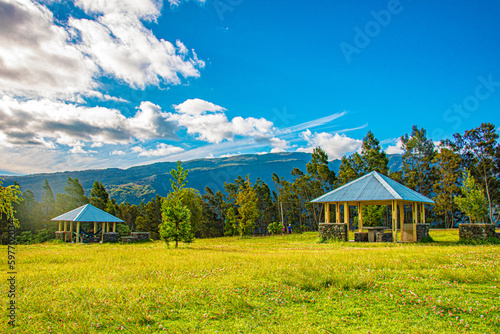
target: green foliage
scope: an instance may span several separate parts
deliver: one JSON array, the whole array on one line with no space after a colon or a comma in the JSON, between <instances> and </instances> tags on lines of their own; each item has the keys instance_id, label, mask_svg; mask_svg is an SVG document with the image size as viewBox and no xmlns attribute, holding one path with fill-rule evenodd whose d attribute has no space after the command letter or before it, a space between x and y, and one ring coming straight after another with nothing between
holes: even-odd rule
<instances>
[{"instance_id":1,"label":"green foliage","mask_svg":"<svg viewBox=\"0 0 500 334\"><path fill-rule=\"evenodd\" d=\"M442 142L440 148L433 161L436 167L436 181L433 186L434 195L433 200L435 201L434 210L438 216L444 217L444 228L451 228L454 226L455 218L455 213L458 209L455 203L454 198L460 194L460 184L459 182L461 174L461 157Z\"/></svg>"},{"instance_id":2,"label":"green foliage","mask_svg":"<svg viewBox=\"0 0 500 334\"><path fill-rule=\"evenodd\" d=\"M191 230L190 216L191 216L189 209L179 201L170 202L164 201L162 206L163 218L163 222L160 229L161 238L168 244L173 241L175 242L175 246L177 249L179 241L187 243L192 242L194 236Z\"/></svg>"},{"instance_id":3,"label":"green foliage","mask_svg":"<svg viewBox=\"0 0 500 334\"><path fill-rule=\"evenodd\" d=\"M451 146L464 157L464 166L476 180L478 184L485 191L488 206L489 218L491 223L497 223L500 219L500 214L495 218L493 214L493 209L495 204L500 204L500 148L499 137L495 125L488 123L482 123L479 127L466 131L462 136L458 133L454 134L454 141L446 141Z\"/></svg>"},{"instance_id":4,"label":"green foliage","mask_svg":"<svg viewBox=\"0 0 500 334\"><path fill-rule=\"evenodd\" d=\"M144 232L149 232L152 239L155 240L159 239L160 236L159 231L160 226L162 223L162 203L163 201L161 197L157 195L156 197L146 204L141 203L137 217L135 220L136 230Z\"/></svg>"},{"instance_id":5,"label":"green foliage","mask_svg":"<svg viewBox=\"0 0 500 334\"><path fill-rule=\"evenodd\" d=\"M417 125L413 125L411 135L406 134L400 138L403 151L402 160L403 180L405 185L425 196L430 196L432 192L432 188L434 183L433 161L435 153L433 140L426 137L426 131L424 128L418 129Z\"/></svg>"},{"instance_id":6,"label":"green foliage","mask_svg":"<svg viewBox=\"0 0 500 334\"><path fill-rule=\"evenodd\" d=\"M187 183L186 181L188 170L184 170L179 160L177 163L177 169L173 169L170 173L173 179L171 181L172 191L170 200L168 199L162 201L162 223L160 229L160 233L161 237L167 244L171 241L175 241L175 248L179 247L177 242L181 241L187 243L191 242L194 238L194 233L192 232L191 217L191 213L189 209L182 201L190 201L191 206L196 207L198 212L201 212L201 204L196 201L196 194L199 198L199 194L188 191L183 191L183 189ZM183 199L183 194L187 196ZM191 194L191 198L186 197Z\"/></svg>"},{"instance_id":7,"label":"green foliage","mask_svg":"<svg viewBox=\"0 0 500 334\"><path fill-rule=\"evenodd\" d=\"M16 244L21 245L27 245L32 244L34 240L33 235L31 231L24 231L17 235L16 238Z\"/></svg>"},{"instance_id":8,"label":"green foliage","mask_svg":"<svg viewBox=\"0 0 500 334\"><path fill-rule=\"evenodd\" d=\"M239 207L238 206L239 220L238 218L239 232L238 230L240 236L247 235L251 233L255 225L255 222L259 215L259 212L257 208L257 200L255 191L251 185L249 180L247 176L244 183L240 186L236 201L236 203Z\"/></svg>"},{"instance_id":9,"label":"green foliage","mask_svg":"<svg viewBox=\"0 0 500 334\"><path fill-rule=\"evenodd\" d=\"M224 229L224 235L227 236L231 236L235 235L238 230L238 221L237 216L233 207L229 207L226 213Z\"/></svg>"},{"instance_id":10,"label":"green foliage","mask_svg":"<svg viewBox=\"0 0 500 334\"><path fill-rule=\"evenodd\" d=\"M271 234L278 234L281 232L282 232L283 227L283 223L281 222L273 222L268 225L268 232Z\"/></svg>"},{"instance_id":11,"label":"green foliage","mask_svg":"<svg viewBox=\"0 0 500 334\"><path fill-rule=\"evenodd\" d=\"M152 186L148 184L143 185L134 183L129 183L125 184L108 186L109 197L116 199L117 203L131 202L135 202L148 201L155 196L156 192Z\"/></svg>"},{"instance_id":12,"label":"green foliage","mask_svg":"<svg viewBox=\"0 0 500 334\"><path fill-rule=\"evenodd\" d=\"M100 182L96 180L93 185L91 192L90 204L102 210L106 210L108 206L109 196L103 184Z\"/></svg>"},{"instance_id":13,"label":"green foliage","mask_svg":"<svg viewBox=\"0 0 500 334\"><path fill-rule=\"evenodd\" d=\"M188 188L184 188L180 190L180 201L190 212L190 216L191 230L195 233L197 232L201 224L203 212L203 204L202 197L196 189ZM172 192L163 200L172 203L176 201L175 195L176 194Z\"/></svg>"},{"instance_id":14,"label":"green foliage","mask_svg":"<svg viewBox=\"0 0 500 334\"><path fill-rule=\"evenodd\" d=\"M116 225L116 231L119 235L120 237L125 236L129 236L131 231L128 225L120 223Z\"/></svg>"},{"instance_id":15,"label":"green foliage","mask_svg":"<svg viewBox=\"0 0 500 334\"><path fill-rule=\"evenodd\" d=\"M0 216L5 215L7 219L13 222L15 226L19 227L19 222L15 215L16 212L14 208L14 203L19 203L24 199L21 197L22 193L18 185L13 185L5 187L2 186L2 180L0 177Z\"/></svg>"},{"instance_id":16,"label":"green foliage","mask_svg":"<svg viewBox=\"0 0 500 334\"><path fill-rule=\"evenodd\" d=\"M465 213L470 219L471 223L475 223L482 222L486 217L488 213L487 202L484 195L484 191L477 185L474 179L468 170L466 174L464 171L463 184L461 190L463 196L454 198L455 203L461 211Z\"/></svg>"},{"instance_id":17,"label":"green foliage","mask_svg":"<svg viewBox=\"0 0 500 334\"><path fill-rule=\"evenodd\" d=\"M37 234L35 235L34 240L35 243L41 243L55 239L55 230L51 229L41 229L43 230L39 230Z\"/></svg>"},{"instance_id":18,"label":"green foliage","mask_svg":"<svg viewBox=\"0 0 500 334\"><path fill-rule=\"evenodd\" d=\"M383 226L383 219L385 215L386 210L386 206L368 205L362 205L362 214L363 226ZM354 216L354 222L359 224L358 220L358 216Z\"/></svg>"}]
</instances>

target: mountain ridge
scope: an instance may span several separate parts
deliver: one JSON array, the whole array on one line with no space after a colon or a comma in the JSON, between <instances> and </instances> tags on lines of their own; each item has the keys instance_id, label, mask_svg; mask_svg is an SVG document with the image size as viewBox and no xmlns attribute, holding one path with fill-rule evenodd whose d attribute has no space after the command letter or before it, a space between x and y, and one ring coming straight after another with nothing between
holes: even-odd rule
<instances>
[{"instance_id":1,"label":"mountain ridge","mask_svg":"<svg viewBox=\"0 0 500 334\"><path fill-rule=\"evenodd\" d=\"M5 186L12 184L16 181L20 184L22 190L32 190L38 200L40 198L45 177L48 181L54 194L63 193L68 177L78 178L88 197L94 181L102 182L108 192L118 203L127 202L138 205L141 201L148 201L157 194L161 196L166 196L170 190L170 170L176 167L176 162L158 162L153 164L134 166L125 169L117 168L95 169L11 176L3 176ZM189 170L188 177L188 187L196 189L203 194L207 185L215 192L219 190L224 191L224 182L233 182L239 176L249 175L251 182L255 182L258 178L268 184L273 190L272 173L291 181L291 169L298 168L305 172L307 162L311 159L310 153L292 152L282 152L284 153L254 154L236 155L232 157L196 159L183 162L183 167ZM390 170L398 170L401 164L401 155L388 155ZM329 162L330 169L338 173L341 161L337 159Z\"/></svg>"}]
</instances>

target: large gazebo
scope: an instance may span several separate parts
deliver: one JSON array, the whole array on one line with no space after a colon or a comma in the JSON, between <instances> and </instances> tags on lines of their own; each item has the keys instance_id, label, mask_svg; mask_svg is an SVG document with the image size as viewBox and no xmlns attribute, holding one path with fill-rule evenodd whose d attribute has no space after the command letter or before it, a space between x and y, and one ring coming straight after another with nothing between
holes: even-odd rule
<instances>
[{"instance_id":1,"label":"large gazebo","mask_svg":"<svg viewBox=\"0 0 500 334\"><path fill-rule=\"evenodd\" d=\"M77 243L82 241L81 230L81 223L93 223L94 225L92 236L94 236L98 234L97 230L99 222L101 228L100 232L102 241L104 238L104 234L110 231L110 224L113 223L112 232L116 232L116 223L124 223L124 221L90 204L87 204L82 206L52 219L50 220L59 222L59 230L55 234L61 234L64 241L71 241L73 240L73 223L76 222L76 238L75 242ZM70 237L68 240L67 232L69 232ZM69 224L69 231L68 230L68 222ZM88 232L87 235L91 235Z\"/></svg>"},{"instance_id":2,"label":"large gazebo","mask_svg":"<svg viewBox=\"0 0 500 334\"><path fill-rule=\"evenodd\" d=\"M341 206L343 206L343 223L349 225L349 207L354 206L358 207L358 224L359 232L363 231L362 205L390 205L392 208L392 238L395 243L397 241L398 227L398 217L399 215L400 241L417 241L417 224L425 224L425 204L433 204L434 201L403 185L375 171L374 171L311 201L314 203L324 203L325 221L326 225L330 223L331 210L331 205L335 205L335 219L337 224L341 224ZM405 206L411 206L412 214L412 223L405 223L404 218Z\"/></svg>"}]
</instances>

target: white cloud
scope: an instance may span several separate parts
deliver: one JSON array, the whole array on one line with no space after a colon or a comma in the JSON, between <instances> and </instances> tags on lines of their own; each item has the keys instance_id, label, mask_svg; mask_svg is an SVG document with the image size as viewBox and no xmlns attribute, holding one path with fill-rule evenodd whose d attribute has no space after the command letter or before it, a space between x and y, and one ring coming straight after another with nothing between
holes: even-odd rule
<instances>
[{"instance_id":1,"label":"white cloud","mask_svg":"<svg viewBox=\"0 0 500 334\"><path fill-rule=\"evenodd\" d=\"M236 153L229 153L221 155L220 154L220 158L227 158L239 155L242 153L240 152Z\"/></svg>"},{"instance_id":2,"label":"white cloud","mask_svg":"<svg viewBox=\"0 0 500 334\"><path fill-rule=\"evenodd\" d=\"M123 156L127 154L123 151L119 150L115 150L111 152L110 155L114 155Z\"/></svg>"},{"instance_id":3,"label":"white cloud","mask_svg":"<svg viewBox=\"0 0 500 334\"><path fill-rule=\"evenodd\" d=\"M245 118L238 116L229 121L225 113L225 109L210 102L199 99L190 99L178 105L174 106L177 113L170 114L169 119L177 121L178 125L187 129L188 134L193 134L199 140L206 141L212 143L219 143L225 140L233 140L235 136L255 137L256 138L264 137L269 139L274 130L273 123L263 118L258 119L251 117Z\"/></svg>"},{"instance_id":4,"label":"white cloud","mask_svg":"<svg viewBox=\"0 0 500 334\"><path fill-rule=\"evenodd\" d=\"M75 3L86 12L90 18L80 19L70 16L67 22L59 21L55 25L53 13L41 4L25 0L19 0L14 2L0 2L0 93L27 98L48 98L71 101L82 101L81 96L90 96L105 100L125 101L119 98L100 93L100 77L104 75L115 77L134 88L144 88L151 85L174 84L181 84L181 78L200 77L199 69L204 67L205 63L199 59L194 51L190 53L181 41L176 42L177 47L168 41L156 37L151 30L145 27L141 21L153 21L161 15L162 1L108 0L79 0Z\"/></svg>"},{"instance_id":5,"label":"white cloud","mask_svg":"<svg viewBox=\"0 0 500 334\"><path fill-rule=\"evenodd\" d=\"M149 102L142 102L135 116L127 118L117 110L99 107L85 107L70 103L58 102L47 100L32 100L23 102L4 96L0 101L0 134L3 139L0 144L6 146L44 146L50 148L55 148L55 143L76 148L72 153L81 153L81 143L91 143L92 147L101 147L105 144L120 144L131 143L137 140L164 139L174 138L177 125L167 120L167 113L162 113L159 107Z\"/></svg>"},{"instance_id":6,"label":"white cloud","mask_svg":"<svg viewBox=\"0 0 500 334\"><path fill-rule=\"evenodd\" d=\"M298 148L297 151L302 152L311 153L315 147L321 147L328 155L330 160L339 159L347 153L356 151L362 144L362 140L351 138L343 134L342 135L337 133L333 134L324 132L318 133L312 133L309 129L301 133L301 137L308 142L308 146L304 148Z\"/></svg>"},{"instance_id":7,"label":"white cloud","mask_svg":"<svg viewBox=\"0 0 500 334\"><path fill-rule=\"evenodd\" d=\"M169 4L170 2L171 7L175 7L179 6L182 2L185 2L189 0L168 0ZM207 1L205 0L193 0L196 2L200 2L198 3L203 4Z\"/></svg>"},{"instance_id":8,"label":"white cloud","mask_svg":"<svg viewBox=\"0 0 500 334\"><path fill-rule=\"evenodd\" d=\"M399 137L394 145L390 145L386 148L385 152L388 154L401 154L404 152L402 148L402 142L400 138Z\"/></svg>"},{"instance_id":9,"label":"white cloud","mask_svg":"<svg viewBox=\"0 0 500 334\"><path fill-rule=\"evenodd\" d=\"M147 150L142 147L138 146L132 147L132 151L136 153L139 153L139 156L154 157L162 156L166 156L182 152L184 151L184 149L179 147L174 146L163 143L159 143L158 145L157 143L156 149L151 149Z\"/></svg>"}]
</instances>

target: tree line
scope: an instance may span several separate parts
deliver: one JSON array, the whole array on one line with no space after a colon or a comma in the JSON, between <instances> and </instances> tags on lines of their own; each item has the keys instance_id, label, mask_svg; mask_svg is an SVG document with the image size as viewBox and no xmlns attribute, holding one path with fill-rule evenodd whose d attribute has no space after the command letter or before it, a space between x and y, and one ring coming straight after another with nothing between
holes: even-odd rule
<instances>
[{"instance_id":1,"label":"tree line","mask_svg":"<svg viewBox=\"0 0 500 334\"><path fill-rule=\"evenodd\" d=\"M266 234L271 223L278 222L271 230L276 233L276 227L291 224L294 231L314 231L324 219L324 205L311 203L311 200L374 170L385 175L434 200L436 205L426 205L426 215L436 226L450 228L460 221L484 221L495 223L499 221L498 208L500 201L500 148L497 133L494 124L484 123L477 127L436 144L428 137L425 129L413 126L410 133L401 136L402 164L400 170L390 171L388 157L372 132L368 131L358 152L342 158L338 175L328 166L328 155L319 147L314 149L305 171L295 168L291 171L291 180L286 179L274 172L272 176L274 189L258 178L253 184L247 176L239 176L231 183L225 183L223 192L205 188L203 194L185 185L187 172L180 164L172 172L172 192L166 197L157 196L136 206L126 202L118 204L111 198L101 182L95 181L88 197L77 178L69 177L62 193L54 194L48 181L44 183L41 200L37 200L32 191L20 189L18 185L8 188L2 187L2 198L7 189L19 192L19 200L11 202L12 212L2 208L0 231L5 242L9 219L18 222L18 234L29 240L43 241L54 236L55 223L49 219L85 204L89 203L125 221L118 229L121 234L136 231L150 232L152 239L158 239L169 234L162 230L162 221L176 212L167 213L167 207L186 208L183 219L189 221L189 232L191 237L202 238L237 235ZM389 224L389 210L384 206L365 206L363 213L367 225ZM353 228L357 222L353 211L351 222Z\"/></svg>"}]
</instances>

